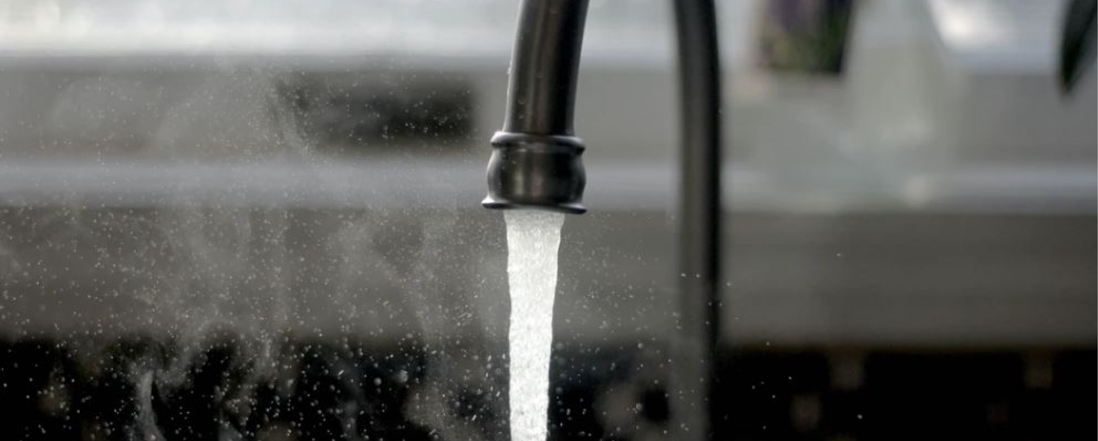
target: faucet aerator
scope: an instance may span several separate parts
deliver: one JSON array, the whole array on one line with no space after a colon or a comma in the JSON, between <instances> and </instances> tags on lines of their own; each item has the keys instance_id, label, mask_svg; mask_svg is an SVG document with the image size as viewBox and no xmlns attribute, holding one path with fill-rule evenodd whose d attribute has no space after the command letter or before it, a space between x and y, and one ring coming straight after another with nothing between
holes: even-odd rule
<instances>
[{"instance_id":1,"label":"faucet aerator","mask_svg":"<svg viewBox=\"0 0 1098 441\"><path fill-rule=\"evenodd\" d=\"M578 137L563 135L536 135L520 133L497 132L491 141L493 151L487 168L488 195L481 204L485 207L495 209L510 209L515 208L544 210L575 214L586 212L582 199L586 181L585 171L581 156L585 148L582 141Z\"/></svg>"}]
</instances>

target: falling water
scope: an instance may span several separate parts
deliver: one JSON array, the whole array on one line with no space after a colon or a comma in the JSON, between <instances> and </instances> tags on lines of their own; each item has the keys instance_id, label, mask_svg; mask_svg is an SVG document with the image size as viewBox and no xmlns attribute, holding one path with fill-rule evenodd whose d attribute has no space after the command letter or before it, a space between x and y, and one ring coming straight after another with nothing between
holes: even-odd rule
<instances>
[{"instance_id":1,"label":"falling water","mask_svg":"<svg viewBox=\"0 0 1098 441\"><path fill-rule=\"evenodd\" d=\"M512 441L544 441L547 437L548 388L550 357L552 338L552 317L557 275L557 257L560 240L560 233L564 220L564 214L522 210L507 210L504 214L507 227L509 284L511 300L511 311L509 335L510 353L510 421Z\"/></svg>"}]
</instances>

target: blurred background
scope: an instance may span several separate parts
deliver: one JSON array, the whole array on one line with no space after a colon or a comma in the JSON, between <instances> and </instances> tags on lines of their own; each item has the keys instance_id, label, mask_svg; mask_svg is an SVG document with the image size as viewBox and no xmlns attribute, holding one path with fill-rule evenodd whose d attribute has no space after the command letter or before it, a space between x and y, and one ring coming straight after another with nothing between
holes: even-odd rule
<instances>
[{"instance_id":1,"label":"blurred background","mask_svg":"<svg viewBox=\"0 0 1098 441\"><path fill-rule=\"evenodd\" d=\"M0 401L4 438L23 440L506 440L507 294L502 216L481 208L489 137L501 125L517 3L503 0L285 0L0 0ZM725 279L715 439L891 440L910 439L1094 439L1096 407L1096 83L1093 68L1065 95L1056 72L1066 1L980 0L730 0L717 2L725 77ZM657 0L594 0L589 14L577 102L577 133L587 141L589 215L568 217L561 244L550 417L554 439L650 440L667 438L668 339L673 330L678 272L674 231L678 144L676 84L670 7Z\"/></svg>"}]
</instances>

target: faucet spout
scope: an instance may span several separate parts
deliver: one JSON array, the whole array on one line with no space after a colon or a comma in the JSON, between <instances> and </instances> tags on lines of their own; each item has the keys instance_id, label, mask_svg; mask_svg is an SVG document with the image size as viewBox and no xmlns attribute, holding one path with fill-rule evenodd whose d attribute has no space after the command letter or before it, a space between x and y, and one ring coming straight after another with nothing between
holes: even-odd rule
<instances>
[{"instance_id":1,"label":"faucet spout","mask_svg":"<svg viewBox=\"0 0 1098 441\"><path fill-rule=\"evenodd\" d=\"M488 167L488 195L481 204L488 208L527 208L578 214L586 211L582 201L586 178L581 156L585 148L582 140L575 136L573 120L577 78L588 0L522 0L510 69L507 108L503 127L492 139L493 152Z\"/></svg>"},{"instance_id":2,"label":"faucet spout","mask_svg":"<svg viewBox=\"0 0 1098 441\"><path fill-rule=\"evenodd\" d=\"M671 435L675 440L701 440L714 438L711 389L715 376L714 357L720 335L721 287L721 73L714 0L674 0L681 102L681 149L680 170L681 188L678 200L679 273L693 276L680 279L679 312L672 348L675 375L671 380L669 397L672 414ZM488 166L488 195L482 204L489 208L524 208L576 213L586 212L582 202L586 174L581 160L584 144L574 133L573 123L576 83L588 0L523 0L513 50L504 128L492 138L493 153Z\"/></svg>"}]
</instances>

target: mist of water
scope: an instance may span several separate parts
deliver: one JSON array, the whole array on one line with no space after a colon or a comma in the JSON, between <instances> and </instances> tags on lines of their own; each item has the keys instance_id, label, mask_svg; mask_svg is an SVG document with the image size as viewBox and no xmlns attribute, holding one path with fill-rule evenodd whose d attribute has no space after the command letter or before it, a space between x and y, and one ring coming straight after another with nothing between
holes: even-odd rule
<instances>
[{"instance_id":1,"label":"mist of water","mask_svg":"<svg viewBox=\"0 0 1098 441\"><path fill-rule=\"evenodd\" d=\"M338 419L349 440L386 431L389 426L354 426L364 403L383 400L384 406L399 405L413 432L433 433L437 439L472 440L496 439L504 373L498 371L505 322L494 312L502 299L475 293L499 291L482 287L477 271L486 259L470 257L468 244L454 237L472 237L452 204L366 202L349 191L363 184L331 173L332 164L345 160L311 144L286 93L299 76L272 68L227 66L177 83L167 81L163 96L134 77L110 75L74 78L58 94L55 106L37 129L72 149L56 153L79 164L90 154L105 156L103 168L158 175L153 191L89 165L70 168L92 170L89 189L57 177L51 205L8 208L0 223L0 341L11 335L42 335L101 367L87 375L117 377L129 386L135 414L118 416L111 430L129 430L135 439L263 439L263 430L282 430L289 420ZM244 423L264 419L255 390L261 387L280 404L306 396L341 410L339 414L289 415L254 428ZM269 170L285 170L287 180L321 181L317 186L264 188ZM214 164L234 176L225 186L208 185L206 168ZM35 294L42 281L68 277L47 302ZM389 351L386 365L359 366L363 351ZM307 378L323 378L339 388L302 387ZM94 198L104 189L124 189L101 204ZM112 123L119 112L132 119L128 126ZM309 428L294 427L294 436L310 438ZM381 390L398 390L401 395L365 395ZM416 176L416 182L446 179Z\"/></svg>"},{"instance_id":2,"label":"mist of water","mask_svg":"<svg viewBox=\"0 0 1098 441\"><path fill-rule=\"evenodd\" d=\"M553 306L557 279L557 268L560 233L564 220L564 214L535 211L509 210L505 212L508 246L508 271L511 306L509 337L510 369L510 417L511 437L512 441L544 441L547 437L548 389L552 333Z\"/></svg>"}]
</instances>

